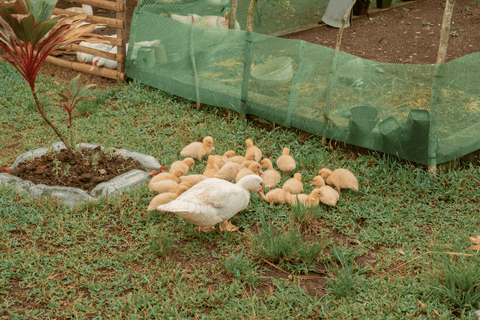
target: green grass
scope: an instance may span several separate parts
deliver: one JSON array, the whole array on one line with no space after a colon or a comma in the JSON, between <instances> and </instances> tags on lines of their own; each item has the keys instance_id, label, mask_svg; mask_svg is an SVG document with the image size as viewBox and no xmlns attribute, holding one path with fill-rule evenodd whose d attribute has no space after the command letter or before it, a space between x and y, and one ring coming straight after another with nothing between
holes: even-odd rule
<instances>
[{"instance_id":1,"label":"green grass","mask_svg":"<svg viewBox=\"0 0 480 320\"><path fill-rule=\"evenodd\" d=\"M346 167L357 175L360 191L342 190L338 206L309 209L284 205L270 206L254 193L248 207L231 220L241 229L236 232L200 234L182 218L145 211L153 196L145 184L113 197L71 208L50 199L32 199L7 187L0 187L0 316L13 319L247 319L354 319L429 319L435 317L468 319L478 305L478 275L478 257L442 259L442 254L426 254L419 259L411 260L428 251L450 251L474 253L467 238L479 234L478 205L478 183L472 178L480 179L479 161L432 177L426 170L389 156L372 153L357 154L348 149L328 150L317 137L255 119L247 120L228 110L206 106L197 111L188 101L134 82L128 85L94 92L98 99L85 102L74 120L75 143L88 142L150 154L166 166L181 158L179 152L187 144L207 135L214 137L217 155L233 148L239 154L244 153L246 137L251 138L274 163L284 147L290 147L292 157L297 159L307 194L311 191L310 183L320 167ZM0 61L0 167L10 166L19 154L59 140L35 111L32 97L24 80L13 68ZM67 132L67 115L50 105L45 110L63 132ZM56 87L51 78L39 77L39 95ZM193 173L202 173L207 161L197 162ZM282 175L282 183L291 177ZM276 128L270 132L262 127Z\"/></svg>"}]
</instances>

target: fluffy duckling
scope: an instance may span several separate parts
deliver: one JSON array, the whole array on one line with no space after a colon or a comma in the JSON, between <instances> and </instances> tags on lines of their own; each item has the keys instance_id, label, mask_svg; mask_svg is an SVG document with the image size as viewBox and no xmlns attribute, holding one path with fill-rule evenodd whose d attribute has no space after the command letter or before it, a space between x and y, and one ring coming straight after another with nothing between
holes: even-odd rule
<instances>
[{"instance_id":1,"label":"fluffy duckling","mask_svg":"<svg viewBox=\"0 0 480 320\"><path fill-rule=\"evenodd\" d=\"M191 186L186 182L180 183L180 184L174 181L170 180L163 180L151 184L149 185L149 189L150 191L154 191L159 193L172 192L176 192L179 186L182 185Z\"/></svg>"},{"instance_id":2,"label":"fluffy duckling","mask_svg":"<svg viewBox=\"0 0 480 320\"><path fill-rule=\"evenodd\" d=\"M202 143L200 142L194 142L186 146L180 153L182 156L189 157L196 159L201 160L203 156L211 154L212 150L215 150L214 145L214 140L212 137L208 136L204 138Z\"/></svg>"},{"instance_id":3,"label":"fluffy duckling","mask_svg":"<svg viewBox=\"0 0 480 320\"><path fill-rule=\"evenodd\" d=\"M336 190L340 192L341 189L352 189L358 192L358 183L356 178L353 173L346 169L335 169L332 173L332 171L326 168L319 169L319 174L322 178L326 178L326 183L330 185L334 185Z\"/></svg>"},{"instance_id":4,"label":"fluffy duckling","mask_svg":"<svg viewBox=\"0 0 480 320\"><path fill-rule=\"evenodd\" d=\"M192 187L196 184L208 178L209 177L207 177L203 175L190 175L186 176L182 176L180 177L180 181L181 183L185 182L189 183L190 187Z\"/></svg>"},{"instance_id":5,"label":"fluffy duckling","mask_svg":"<svg viewBox=\"0 0 480 320\"><path fill-rule=\"evenodd\" d=\"M325 182L322 176L319 175L314 177L312 182L310 186L315 186L317 188L321 188L319 187L325 186Z\"/></svg>"},{"instance_id":6,"label":"fluffy duckling","mask_svg":"<svg viewBox=\"0 0 480 320\"><path fill-rule=\"evenodd\" d=\"M149 183L149 187L154 183L160 181L167 180L171 180L178 183L179 182L179 178L184 175L184 173L183 169L179 168L177 169L175 169L173 173L165 172L160 173L152 178Z\"/></svg>"},{"instance_id":7,"label":"fluffy duckling","mask_svg":"<svg viewBox=\"0 0 480 320\"><path fill-rule=\"evenodd\" d=\"M260 162L262 158L262 152L258 147L254 145L252 140L250 139L246 139L245 142L247 146L246 154L249 152L253 152L255 155L255 159L253 159L257 162Z\"/></svg>"},{"instance_id":8,"label":"fluffy duckling","mask_svg":"<svg viewBox=\"0 0 480 320\"><path fill-rule=\"evenodd\" d=\"M311 185L317 187L315 188L321 190L322 194L320 197L320 202L327 205L333 206L337 205L336 204L339 200L339 193L335 190L329 186L325 185L324 179L320 176L317 176L313 178Z\"/></svg>"},{"instance_id":9,"label":"fluffy duckling","mask_svg":"<svg viewBox=\"0 0 480 320\"><path fill-rule=\"evenodd\" d=\"M270 188L275 188L275 187L279 182L280 184L281 177L278 171L275 170L271 161L269 158L266 158L261 161L261 167L266 170L263 172L261 176L264 181L264 186Z\"/></svg>"},{"instance_id":10,"label":"fluffy duckling","mask_svg":"<svg viewBox=\"0 0 480 320\"><path fill-rule=\"evenodd\" d=\"M232 157L235 156L235 151L231 150L226 151L223 155L213 155L215 162L219 169L221 169L225 163L227 159Z\"/></svg>"},{"instance_id":11,"label":"fluffy duckling","mask_svg":"<svg viewBox=\"0 0 480 320\"><path fill-rule=\"evenodd\" d=\"M214 178L222 179L231 182L237 175L241 168L240 169L240 164L239 164L235 162L227 162L214 176Z\"/></svg>"},{"instance_id":12,"label":"fluffy duckling","mask_svg":"<svg viewBox=\"0 0 480 320\"><path fill-rule=\"evenodd\" d=\"M290 202L291 200L291 194L286 190L278 188L271 190L265 195L263 191L259 193L261 197L272 205L273 204L286 204Z\"/></svg>"},{"instance_id":13,"label":"fluffy duckling","mask_svg":"<svg viewBox=\"0 0 480 320\"><path fill-rule=\"evenodd\" d=\"M146 211L150 211L155 209L159 206L170 202L174 200L183 193L187 190L189 189L189 187L185 185L180 185L176 191L177 192L172 192L162 193L154 197L151 201Z\"/></svg>"},{"instance_id":14,"label":"fluffy duckling","mask_svg":"<svg viewBox=\"0 0 480 320\"><path fill-rule=\"evenodd\" d=\"M322 194L322 191L319 189L314 189L309 195L305 194L301 194L291 195L289 204L294 205L298 204L297 203L297 199L302 205L310 207L311 206L318 205Z\"/></svg>"},{"instance_id":15,"label":"fluffy duckling","mask_svg":"<svg viewBox=\"0 0 480 320\"><path fill-rule=\"evenodd\" d=\"M252 161L248 168L242 168L238 173L236 176L235 180L238 181L245 176L255 174L255 175L259 175L259 172L261 168L260 164Z\"/></svg>"},{"instance_id":16,"label":"fluffy duckling","mask_svg":"<svg viewBox=\"0 0 480 320\"><path fill-rule=\"evenodd\" d=\"M189 170L194 168L195 162L194 158L188 157L180 161L176 161L171 164L169 172L172 173L178 168L182 168L184 170L184 174L186 174Z\"/></svg>"},{"instance_id":17,"label":"fluffy duckling","mask_svg":"<svg viewBox=\"0 0 480 320\"><path fill-rule=\"evenodd\" d=\"M296 164L294 159L290 156L290 152L289 148L284 148L282 154L277 160L277 165L280 170L285 173L288 173L292 171L296 168Z\"/></svg>"},{"instance_id":18,"label":"fluffy duckling","mask_svg":"<svg viewBox=\"0 0 480 320\"><path fill-rule=\"evenodd\" d=\"M227 162L234 162L240 164L241 164L246 161L254 161L255 159L255 153L253 152L247 152L245 156L246 157L240 156L234 156L225 160Z\"/></svg>"},{"instance_id":19,"label":"fluffy duckling","mask_svg":"<svg viewBox=\"0 0 480 320\"><path fill-rule=\"evenodd\" d=\"M212 178L219 170L219 168L217 164L216 163L215 158L211 155L209 155L208 158L208 162L206 167L203 172L203 175L207 177Z\"/></svg>"},{"instance_id":20,"label":"fluffy duckling","mask_svg":"<svg viewBox=\"0 0 480 320\"><path fill-rule=\"evenodd\" d=\"M302 177L300 173L295 173L293 178L288 179L283 185L282 188L288 191L292 194L297 194L301 193L304 189L302 182L301 184L301 179Z\"/></svg>"},{"instance_id":21,"label":"fluffy duckling","mask_svg":"<svg viewBox=\"0 0 480 320\"><path fill-rule=\"evenodd\" d=\"M333 206L337 205L336 204L339 200L339 194L336 190L329 186L324 186L317 188L317 189L321 191L320 202L321 202L326 205Z\"/></svg>"}]
</instances>

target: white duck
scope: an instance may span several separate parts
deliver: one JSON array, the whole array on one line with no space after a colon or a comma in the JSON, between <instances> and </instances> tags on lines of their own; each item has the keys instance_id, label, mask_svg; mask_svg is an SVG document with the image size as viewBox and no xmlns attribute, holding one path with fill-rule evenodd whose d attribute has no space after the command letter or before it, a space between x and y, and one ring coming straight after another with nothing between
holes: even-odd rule
<instances>
[{"instance_id":1,"label":"white duck","mask_svg":"<svg viewBox=\"0 0 480 320\"><path fill-rule=\"evenodd\" d=\"M103 51L108 52L112 49L112 45L108 44L100 43L91 43L83 41L79 43L79 45L94 49L95 49ZM77 52L77 59L79 62L86 63L91 63L95 57L94 55L89 54L81 52Z\"/></svg>"},{"instance_id":2,"label":"white duck","mask_svg":"<svg viewBox=\"0 0 480 320\"><path fill-rule=\"evenodd\" d=\"M84 13L91 16L92 14L93 16L93 9L90 5L82 4L82 7L72 7L65 9L65 10L80 14Z\"/></svg>"},{"instance_id":3,"label":"white duck","mask_svg":"<svg viewBox=\"0 0 480 320\"><path fill-rule=\"evenodd\" d=\"M228 221L228 220L247 206L250 200L250 191L259 192L263 191L263 181L258 175L250 175L243 178L235 184L229 182L221 179L214 178L210 178L200 182L181 195L175 200L167 204L158 206L157 209L160 212L171 212L198 226L200 231L208 232L213 229L216 224L220 223L220 231L234 231L239 229Z\"/></svg>"},{"instance_id":4,"label":"white duck","mask_svg":"<svg viewBox=\"0 0 480 320\"><path fill-rule=\"evenodd\" d=\"M92 60L92 65L96 67L100 67L103 66L106 68L114 70L117 68L117 61L116 61L101 57L94 57ZM117 54L118 48L116 45L115 47L111 48L108 52L113 54ZM128 52L128 44L126 44L126 49Z\"/></svg>"}]
</instances>

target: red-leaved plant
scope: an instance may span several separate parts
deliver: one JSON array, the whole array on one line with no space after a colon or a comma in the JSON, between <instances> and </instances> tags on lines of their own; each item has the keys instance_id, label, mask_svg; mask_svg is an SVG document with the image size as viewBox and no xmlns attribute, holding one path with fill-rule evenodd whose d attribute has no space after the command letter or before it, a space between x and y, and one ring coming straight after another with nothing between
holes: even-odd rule
<instances>
[{"instance_id":1,"label":"red-leaved plant","mask_svg":"<svg viewBox=\"0 0 480 320\"><path fill-rule=\"evenodd\" d=\"M85 96L89 89L96 86L95 84L91 84L80 87L77 86L77 82L81 75L78 75L71 81L69 85L63 88L58 92L48 91L44 96L54 95L54 94L59 96L60 106L68 113L69 117L69 126L70 130L71 142L72 146L74 145L72 123L72 112L78 103L81 101L96 98L93 95Z\"/></svg>"},{"instance_id":2,"label":"red-leaved plant","mask_svg":"<svg viewBox=\"0 0 480 320\"><path fill-rule=\"evenodd\" d=\"M51 17L54 8L57 0L37 0L32 4L31 0L18 0L11 2L0 0L0 47L6 54L2 58L12 64L28 82L40 114L70 151L75 152L59 130L50 120L45 113L44 109L37 95L35 84L36 79L41 66L49 55L61 47L69 44L87 40L91 42L103 42L99 36L89 33L99 24L84 24L88 19L86 14L79 14L71 17L63 16Z\"/></svg>"}]
</instances>

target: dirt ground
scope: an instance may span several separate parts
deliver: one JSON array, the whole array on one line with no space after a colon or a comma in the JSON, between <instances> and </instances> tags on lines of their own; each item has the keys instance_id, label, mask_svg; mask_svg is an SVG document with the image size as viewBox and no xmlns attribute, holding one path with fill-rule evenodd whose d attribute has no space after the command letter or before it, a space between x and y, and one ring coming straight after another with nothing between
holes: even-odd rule
<instances>
[{"instance_id":1,"label":"dirt ground","mask_svg":"<svg viewBox=\"0 0 480 320\"><path fill-rule=\"evenodd\" d=\"M402 6L375 13L370 9L370 15L355 16L350 27L345 29L342 37L341 50L354 55L367 59L380 62L417 64L435 64L440 36L440 27L443 16L445 0L419 0L407 2ZM480 5L475 5L473 0L457 0L454 8L447 53L447 61L480 51ZM301 39L308 42L330 47L334 47L339 29L323 25L311 29L304 31L281 36L282 38ZM47 62L41 69L42 74L63 78L70 81L78 72L57 67ZM117 85L117 81L92 75L84 75L83 83L93 83L109 86ZM127 27L129 28L136 0L127 0ZM96 8L93 14L114 17L115 13ZM57 6L61 8L65 8L77 5L62 0ZM116 30L110 28L102 30L101 34L113 34Z\"/></svg>"}]
</instances>

